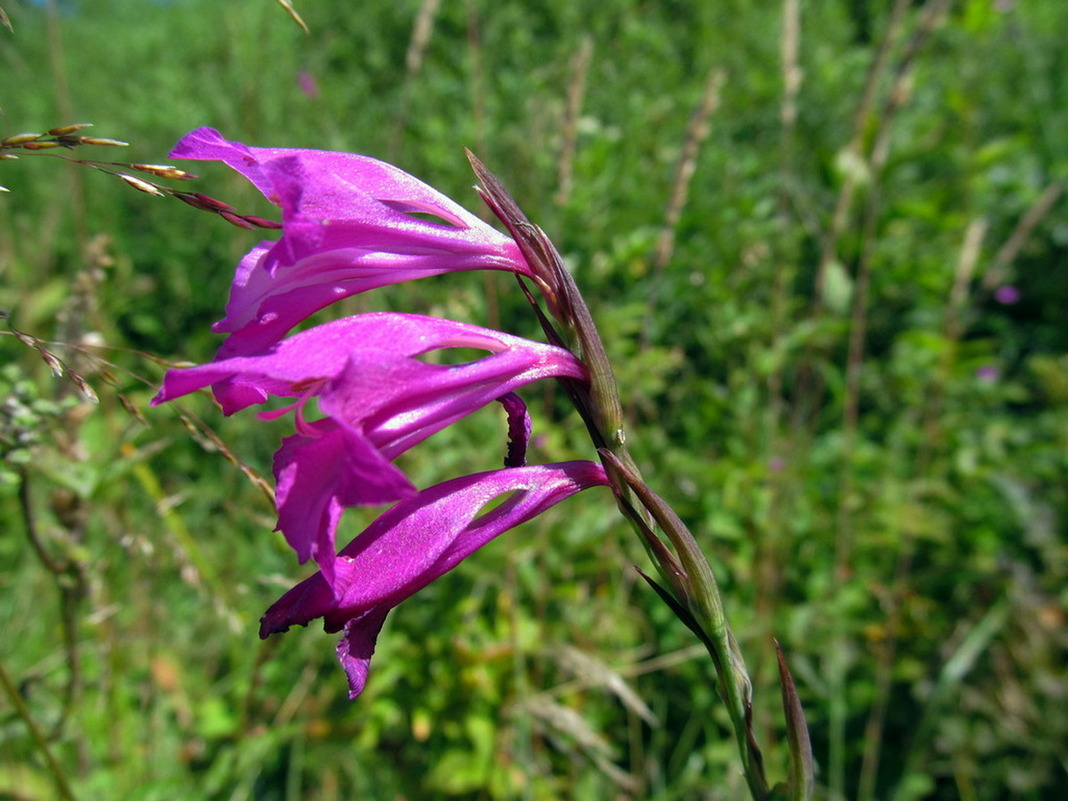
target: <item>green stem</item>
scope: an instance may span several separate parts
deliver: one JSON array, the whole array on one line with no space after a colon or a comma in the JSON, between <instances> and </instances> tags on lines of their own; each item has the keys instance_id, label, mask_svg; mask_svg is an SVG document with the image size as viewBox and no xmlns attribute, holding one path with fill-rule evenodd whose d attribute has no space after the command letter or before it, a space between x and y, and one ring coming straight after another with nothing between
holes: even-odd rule
<instances>
[{"instance_id":1,"label":"green stem","mask_svg":"<svg viewBox=\"0 0 1068 801\"><path fill-rule=\"evenodd\" d=\"M52 753L44 735L34 720L24 700L6 670L2 662L0 662L0 684L19 717L24 722L34 743L42 754L55 781L60 796L67 801L75 801L75 797L70 787L63 769Z\"/></svg>"}]
</instances>

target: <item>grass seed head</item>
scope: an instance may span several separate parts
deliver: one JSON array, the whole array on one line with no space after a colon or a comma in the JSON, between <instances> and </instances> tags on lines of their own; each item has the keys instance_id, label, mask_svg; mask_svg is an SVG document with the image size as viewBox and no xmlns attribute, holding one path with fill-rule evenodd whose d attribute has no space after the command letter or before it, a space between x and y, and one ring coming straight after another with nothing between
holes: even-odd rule
<instances>
[{"instance_id":1,"label":"grass seed head","mask_svg":"<svg viewBox=\"0 0 1068 801\"><path fill-rule=\"evenodd\" d=\"M160 188L151 183L125 173L121 173L117 176L134 188L151 195L161 197L165 195Z\"/></svg>"},{"instance_id":2,"label":"grass seed head","mask_svg":"<svg viewBox=\"0 0 1068 801\"><path fill-rule=\"evenodd\" d=\"M84 144L102 146L109 146L124 147L129 146L127 142L107 138L87 137L73 137L77 140L76 144Z\"/></svg>"},{"instance_id":3,"label":"grass seed head","mask_svg":"<svg viewBox=\"0 0 1068 801\"><path fill-rule=\"evenodd\" d=\"M0 147L16 147L21 146L27 143L35 142L43 136L42 134L32 133L22 133L3 138L0 142Z\"/></svg>"},{"instance_id":4,"label":"grass seed head","mask_svg":"<svg viewBox=\"0 0 1068 801\"><path fill-rule=\"evenodd\" d=\"M196 175L169 165L144 164L138 163L131 163L128 166L134 169L152 174L165 179L185 180L196 178Z\"/></svg>"},{"instance_id":5,"label":"grass seed head","mask_svg":"<svg viewBox=\"0 0 1068 801\"><path fill-rule=\"evenodd\" d=\"M46 135L59 137L68 135L92 126L92 123L78 123L58 127L50 129L46 132Z\"/></svg>"}]
</instances>

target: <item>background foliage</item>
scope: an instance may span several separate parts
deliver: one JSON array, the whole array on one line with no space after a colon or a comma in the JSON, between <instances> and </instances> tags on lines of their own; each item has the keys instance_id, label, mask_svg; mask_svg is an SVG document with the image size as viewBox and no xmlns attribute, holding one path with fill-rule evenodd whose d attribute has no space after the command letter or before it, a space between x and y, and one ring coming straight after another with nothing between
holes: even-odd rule
<instances>
[{"instance_id":1,"label":"background foliage","mask_svg":"<svg viewBox=\"0 0 1068 801\"><path fill-rule=\"evenodd\" d=\"M71 155L160 163L181 133L206 124L248 144L346 149L386 158L476 208L462 146L476 150L566 255L603 329L628 407L632 447L652 485L676 505L712 558L756 685L756 716L772 775L786 770L771 637L783 643L807 710L824 798L1053 799L1067 795L1068 339L1068 227L1061 190L1068 171L1068 5L1058 0L974 0L880 3L846 0L800 3L515 0L297 5L311 32L306 35L270 0L56 0L42 4L3 0L14 32L0 31L0 137L84 120L132 147ZM254 624L265 607L302 574L272 528L271 507L246 471L266 472L281 429L221 416L204 397L175 410L146 408L166 359L208 360L234 264L258 235L50 157L0 163L0 296L13 328L39 339L0 336L1 664L14 689L0 705L0 798L49 799L64 780L79 798L740 798L744 791L706 658L631 570L645 558L606 498L590 492L489 547L398 610L386 627L366 695L349 704L330 638L312 629L259 643ZM507 279L468 274L408 284L347 302L344 311L397 307L533 333L534 325ZM438 435L405 459L420 484L498 465L501 422L490 412ZM534 388L538 461L592 456L554 387ZM197 164L198 189L260 215L271 210L227 170ZM79 402L77 380L93 387L101 403ZM73 371L54 378L41 348Z\"/></svg>"}]
</instances>

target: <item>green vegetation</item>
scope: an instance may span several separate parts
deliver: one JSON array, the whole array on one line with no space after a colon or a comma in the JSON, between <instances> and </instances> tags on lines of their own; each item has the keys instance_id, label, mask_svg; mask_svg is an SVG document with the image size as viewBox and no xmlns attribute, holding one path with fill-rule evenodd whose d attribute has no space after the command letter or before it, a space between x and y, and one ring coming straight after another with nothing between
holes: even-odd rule
<instances>
[{"instance_id":1,"label":"green vegetation","mask_svg":"<svg viewBox=\"0 0 1068 801\"><path fill-rule=\"evenodd\" d=\"M158 163L182 133L204 124L252 145L345 149L387 159L477 209L464 145L477 152L564 253L600 324L627 405L629 444L647 479L683 516L712 560L755 685L754 716L772 778L787 771L772 637L783 645L805 707L816 753L818 795L831 799L1057 799L1068 797L1068 352L1068 228L1063 187L1068 175L1068 5L1060 0L745 2L739 0L294 3L311 30L305 35L275 1L0 0L14 30L0 29L0 138L85 120L129 149L79 147L67 156ZM277 440L260 421L223 418L205 396L173 408L147 409L166 360L207 361L234 265L259 236L179 203L138 193L107 174L58 161L50 150L0 163L0 302L11 326L0 340L0 679L0 798L79 799L605 798L734 799L746 795L725 711L713 692L707 655L632 570L647 559L607 494L588 493L500 540L399 608L385 627L366 694L350 704L329 636L311 629L259 642L255 623L267 605L304 574L282 542L255 473L267 475ZM403 285L346 302L344 311L399 307L535 335L536 326L510 278L469 273ZM404 467L421 485L500 464L503 424L489 409L407 454ZM528 391L539 437L531 461L593 457L557 388ZM273 210L226 169L197 164L195 189L268 217ZM100 404L79 402L81 381L94 389ZM372 512L346 519L355 534Z\"/></svg>"}]
</instances>

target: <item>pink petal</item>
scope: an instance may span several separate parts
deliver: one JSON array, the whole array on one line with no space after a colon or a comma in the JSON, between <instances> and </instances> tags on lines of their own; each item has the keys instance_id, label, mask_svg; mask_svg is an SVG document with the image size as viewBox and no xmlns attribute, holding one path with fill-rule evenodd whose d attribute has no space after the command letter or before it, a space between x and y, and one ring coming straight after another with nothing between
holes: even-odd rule
<instances>
[{"instance_id":1,"label":"pink petal","mask_svg":"<svg viewBox=\"0 0 1068 801\"><path fill-rule=\"evenodd\" d=\"M275 455L276 501L279 515L276 530L281 530L301 562L314 558L328 581L333 582L333 568L335 560L335 531L344 509L351 506L383 504L414 495L416 490L400 470L387 460L359 433L328 419L307 426L316 436L297 435L286 438Z\"/></svg>"},{"instance_id":2,"label":"pink petal","mask_svg":"<svg viewBox=\"0 0 1068 801\"><path fill-rule=\"evenodd\" d=\"M223 161L249 179L270 201L282 207L283 235L277 243L261 242L243 259L235 277L225 319L216 324L215 331L232 333L220 352L222 357L254 352L284 336L294 325L330 303L380 286L448 272L477 269L493 269L532 274L514 241L432 188L394 166L363 156L329 151L250 147L226 140L215 129L200 128L185 136L170 154L175 158ZM412 215L432 214L437 220Z\"/></svg>"},{"instance_id":3,"label":"pink petal","mask_svg":"<svg viewBox=\"0 0 1068 801\"><path fill-rule=\"evenodd\" d=\"M513 391L534 380L555 376L585 378L584 366L566 350L463 323L415 315L377 313L346 318L293 335L258 354L230 358L187 369L169 370L153 405L213 385L227 415L272 396L299 398L298 408L317 395L325 419L304 424L299 436L288 438L276 457L278 525L302 562L314 557L330 580L335 531L344 507L392 502L412 495L413 487L390 461L431 435L493 401L501 400L509 414L509 465L521 462L530 422ZM419 358L428 352L457 347L483 349L491 353L482 359L455 366L428 364ZM264 413L273 418L286 410Z\"/></svg>"},{"instance_id":4,"label":"pink petal","mask_svg":"<svg viewBox=\"0 0 1068 801\"><path fill-rule=\"evenodd\" d=\"M338 554L332 586L320 572L297 585L269 608L261 620L261 638L322 617L327 631L345 630L349 641L351 623L379 613L383 619L387 611L451 569L470 554L504 532L532 518L566 498L588 487L608 484L603 469L595 463L579 461L499 470L455 479L427 489L389 509ZM361 689L373 643L362 626L346 652L354 661L345 664L355 694ZM483 512L487 505L504 494L510 496L487 512Z\"/></svg>"},{"instance_id":5,"label":"pink petal","mask_svg":"<svg viewBox=\"0 0 1068 801\"><path fill-rule=\"evenodd\" d=\"M344 635L337 645L337 656L348 677L350 699L356 698L363 690L367 680L371 658L374 652L377 637L390 609L372 609L360 617L349 621L346 625Z\"/></svg>"}]
</instances>

